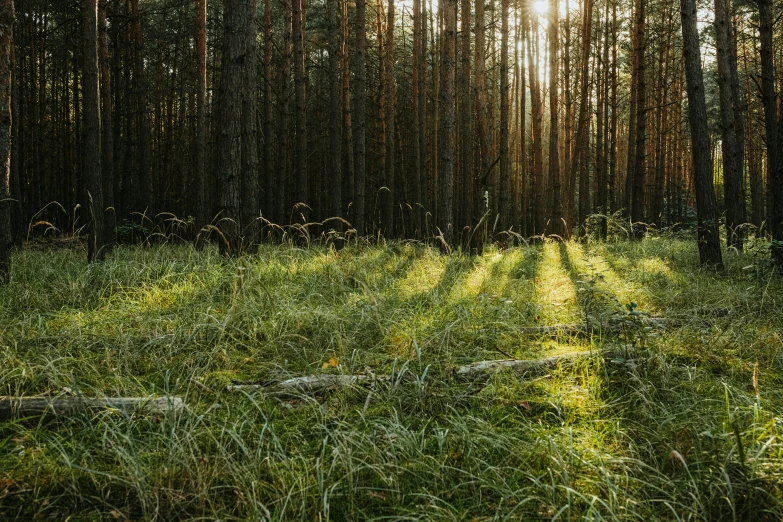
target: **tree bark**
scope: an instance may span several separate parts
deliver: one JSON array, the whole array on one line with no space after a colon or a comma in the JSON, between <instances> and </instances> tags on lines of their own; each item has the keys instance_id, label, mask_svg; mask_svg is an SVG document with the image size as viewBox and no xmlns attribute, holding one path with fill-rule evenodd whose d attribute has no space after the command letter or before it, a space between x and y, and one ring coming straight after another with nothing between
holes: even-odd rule
<instances>
[{"instance_id":1,"label":"tree bark","mask_svg":"<svg viewBox=\"0 0 783 522\"><path fill-rule=\"evenodd\" d=\"M558 82L559 74L559 8L557 0L551 0L549 8L549 70L550 114L549 165L550 207L551 211L552 229L555 234L564 236L565 232L562 219L562 205L560 192L561 184L559 157L559 133L558 108L560 95Z\"/></svg>"},{"instance_id":2,"label":"tree bark","mask_svg":"<svg viewBox=\"0 0 783 522\"><path fill-rule=\"evenodd\" d=\"M783 152L780 139L777 97L775 81L773 37L773 20L771 11L772 7L771 0L757 0L759 15L760 52L762 75L761 87L763 104L767 152L768 198L769 203L767 222L774 241L771 250L773 259L779 264L783 264Z\"/></svg>"},{"instance_id":3,"label":"tree bark","mask_svg":"<svg viewBox=\"0 0 783 522\"><path fill-rule=\"evenodd\" d=\"M133 210L146 213L148 217L154 216L154 207L153 180L151 174L151 140L148 107L148 97L144 61L144 49L138 0L129 0L130 8L134 58L133 67L133 75L135 99L135 120L138 160L138 191L137 198L133 198L137 207Z\"/></svg>"},{"instance_id":4,"label":"tree bark","mask_svg":"<svg viewBox=\"0 0 783 522\"><path fill-rule=\"evenodd\" d=\"M217 160L216 171L218 179L218 198L220 215L219 226L222 235L219 242L221 254L231 256L241 252L242 211L243 167L245 132L243 82L247 80L245 60L247 51L247 35L255 25L254 17L255 0L227 0L224 13L223 53L218 108Z\"/></svg>"},{"instance_id":5,"label":"tree bark","mask_svg":"<svg viewBox=\"0 0 783 522\"><path fill-rule=\"evenodd\" d=\"M354 103L355 127L354 163L355 173L355 179L353 188L354 216L354 226L359 236L366 235L365 217L366 213L365 206L366 199L365 195L366 187L366 108L367 104L366 95L367 82L366 69L366 0L356 0L356 44L355 99Z\"/></svg>"},{"instance_id":6,"label":"tree bark","mask_svg":"<svg viewBox=\"0 0 783 522\"><path fill-rule=\"evenodd\" d=\"M383 202L382 209L382 234L388 238L394 237L395 232L394 219L396 196L395 164L396 160L395 141L396 92L394 74L394 41L395 7L394 0L388 0L388 8L386 20L386 26L384 62L384 77L383 87L385 91L385 148L384 183L388 190L383 192L381 196Z\"/></svg>"},{"instance_id":7,"label":"tree bark","mask_svg":"<svg viewBox=\"0 0 783 522\"><path fill-rule=\"evenodd\" d=\"M196 11L195 40L197 68L196 105L196 133L195 156L195 216L195 224L197 233L209 223L211 217L207 200L206 145L206 107L207 85L207 55L206 38L207 0L196 0Z\"/></svg>"},{"instance_id":8,"label":"tree bark","mask_svg":"<svg viewBox=\"0 0 783 522\"><path fill-rule=\"evenodd\" d=\"M499 152L500 160L499 183L499 230L506 231L511 225L511 187L509 183L509 110L508 49L509 29L508 25L509 11L509 0L501 0L501 38L500 61L500 113Z\"/></svg>"},{"instance_id":9,"label":"tree bark","mask_svg":"<svg viewBox=\"0 0 783 522\"><path fill-rule=\"evenodd\" d=\"M681 0L681 10L683 41L683 57L685 66L688 100L688 110L690 126L698 225L698 242L700 263L722 269L722 263L716 201L713 182L705 96L701 66L700 46L697 22L696 0Z\"/></svg>"},{"instance_id":10,"label":"tree bark","mask_svg":"<svg viewBox=\"0 0 783 522\"><path fill-rule=\"evenodd\" d=\"M726 212L727 244L742 250L743 236L740 226L746 221L744 179L744 123L740 113L740 106L737 65L737 53L731 16L730 0L715 0L715 28L718 66L718 77L720 108L720 118L724 189L724 197Z\"/></svg>"},{"instance_id":11,"label":"tree bark","mask_svg":"<svg viewBox=\"0 0 783 522\"><path fill-rule=\"evenodd\" d=\"M455 133L454 129L455 119L454 89L455 85L456 40L456 0L444 0L442 5L444 25L440 78L441 84L439 106L439 168L438 183L439 187L438 206L438 215L439 227L443 242L441 246L443 250L449 250L453 242L453 225L454 221L453 210L453 184L455 141Z\"/></svg>"},{"instance_id":12,"label":"tree bark","mask_svg":"<svg viewBox=\"0 0 783 522\"><path fill-rule=\"evenodd\" d=\"M11 243L11 228L10 175L12 123L11 101L12 81L11 59L14 43L14 28L15 12L13 0L0 0L0 284L5 283L9 278L10 271L9 258Z\"/></svg>"},{"instance_id":13,"label":"tree bark","mask_svg":"<svg viewBox=\"0 0 783 522\"><path fill-rule=\"evenodd\" d=\"M88 244L88 262L103 261L105 254L104 247L104 216L103 179L101 167L101 122L98 53L98 0L83 0L83 36L84 40L83 73L84 121L84 145L85 159L84 168L87 185L90 214L90 228Z\"/></svg>"},{"instance_id":14,"label":"tree bark","mask_svg":"<svg viewBox=\"0 0 783 522\"><path fill-rule=\"evenodd\" d=\"M98 27L101 109L101 142L103 189L104 205L107 211L104 215L104 235L105 249L109 249L114 241L113 232L116 221L116 211L114 197L114 154L113 129L112 82L109 65L107 18L108 0L99 0L98 9Z\"/></svg>"},{"instance_id":15,"label":"tree bark","mask_svg":"<svg viewBox=\"0 0 783 522\"><path fill-rule=\"evenodd\" d=\"M293 0L292 7L292 30L294 57L295 117L296 136L294 162L295 190L296 203L309 203L308 192L308 159L309 149L307 141L307 85L304 43L304 16L303 11L306 0ZM305 216L306 223L308 213L304 207L299 209L299 213Z\"/></svg>"}]
</instances>

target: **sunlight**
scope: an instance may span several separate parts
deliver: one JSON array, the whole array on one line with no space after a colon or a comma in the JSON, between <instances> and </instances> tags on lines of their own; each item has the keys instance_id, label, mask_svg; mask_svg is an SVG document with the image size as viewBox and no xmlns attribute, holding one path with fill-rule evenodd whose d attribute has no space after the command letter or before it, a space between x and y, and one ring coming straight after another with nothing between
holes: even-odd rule
<instances>
[{"instance_id":1,"label":"sunlight","mask_svg":"<svg viewBox=\"0 0 783 522\"><path fill-rule=\"evenodd\" d=\"M549 4L548 0L535 0L532 5L532 9L534 13L536 13L540 15L544 15L548 12Z\"/></svg>"}]
</instances>

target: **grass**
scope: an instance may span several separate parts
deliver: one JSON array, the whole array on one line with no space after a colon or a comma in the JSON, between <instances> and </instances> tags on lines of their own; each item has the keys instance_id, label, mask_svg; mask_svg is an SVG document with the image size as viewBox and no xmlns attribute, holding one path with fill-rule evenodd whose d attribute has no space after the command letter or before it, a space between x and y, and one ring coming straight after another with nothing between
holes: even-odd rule
<instances>
[{"instance_id":1,"label":"grass","mask_svg":"<svg viewBox=\"0 0 783 522\"><path fill-rule=\"evenodd\" d=\"M289 520L780 520L783 506L783 278L751 253L727 252L725 274L699 270L695 242L654 237L645 241L598 244L556 243L445 258L428 247L399 243L334 250L263 245L257 256L225 261L213 250L195 251L188 247L118 248L104 264L87 267L81 249L24 250L15 252L11 284L0 289L0 395L80 394L115 396L182 395L190 408L183 416L153 419L103 411L51 423L16 421L0 425L0 518L76 520L130 519ZM616 314L633 301L641 312L685 320L685 326L656 334L640 330L623 341L612 337L541 339L519 338L516 327L581 321ZM415 377L372 392L358 386L316 398L281 399L226 391L231 382L265 383L308 374L366 372L407 374ZM501 373L482 384L461 382L452 376L456 366L485 359L534 358L572 350L613 349L623 355L626 342L639 346L633 361L589 358L535 377ZM717 308L731 313L710 315Z\"/></svg>"}]
</instances>

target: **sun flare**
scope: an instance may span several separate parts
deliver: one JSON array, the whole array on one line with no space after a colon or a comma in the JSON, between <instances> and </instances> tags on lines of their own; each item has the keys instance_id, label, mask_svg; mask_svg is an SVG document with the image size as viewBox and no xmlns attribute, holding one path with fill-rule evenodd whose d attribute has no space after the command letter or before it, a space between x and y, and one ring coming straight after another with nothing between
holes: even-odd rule
<instances>
[{"instance_id":1,"label":"sun flare","mask_svg":"<svg viewBox=\"0 0 783 522\"><path fill-rule=\"evenodd\" d=\"M546 0L535 0L532 5L532 9L534 13L541 15L545 15L548 11L549 7L549 2Z\"/></svg>"}]
</instances>

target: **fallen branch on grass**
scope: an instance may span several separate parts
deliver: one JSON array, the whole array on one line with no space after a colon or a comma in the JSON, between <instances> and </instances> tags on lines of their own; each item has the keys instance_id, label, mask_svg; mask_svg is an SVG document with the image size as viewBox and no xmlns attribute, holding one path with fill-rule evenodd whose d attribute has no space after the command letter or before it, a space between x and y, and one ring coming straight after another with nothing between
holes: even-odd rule
<instances>
[{"instance_id":1,"label":"fallen branch on grass","mask_svg":"<svg viewBox=\"0 0 783 522\"><path fill-rule=\"evenodd\" d=\"M527 360L506 359L504 360L491 360L483 361L461 366L456 370L456 375L465 379L473 379L480 378L503 369L511 369L518 372L538 371L551 368L562 362L571 361L576 359L599 355L603 355L602 352L588 351L582 351L578 352L570 352L541 359Z\"/></svg>"},{"instance_id":2,"label":"fallen branch on grass","mask_svg":"<svg viewBox=\"0 0 783 522\"><path fill-rule=\"evenodd\" d=\"M16 418L21 418L47 416L66 417L88 410L118 410L129 414L140 413L152 415L157 415L170 413L179 414L185 409L185 402L179 397L144 398L136 397L110 398L95 398L64 396L52 397L0 397L0 420L8 420Z\"/></svg>"},{"instance_id":3,"label":"fallen branch on grass","mask_svg":"<svg viewBox=\"0 0 783 522\"><path fill-rule=\"evenodd\" d=\"M365 375L345 375L325 374L323 375L312 375L293 378L268 386L257 384L244 384L230 385L226 388L230 391L251 393L261 391L271 395L285 396L305 394L311 395L351 386L373 379Z\"/></svg>"}]
</instances>

